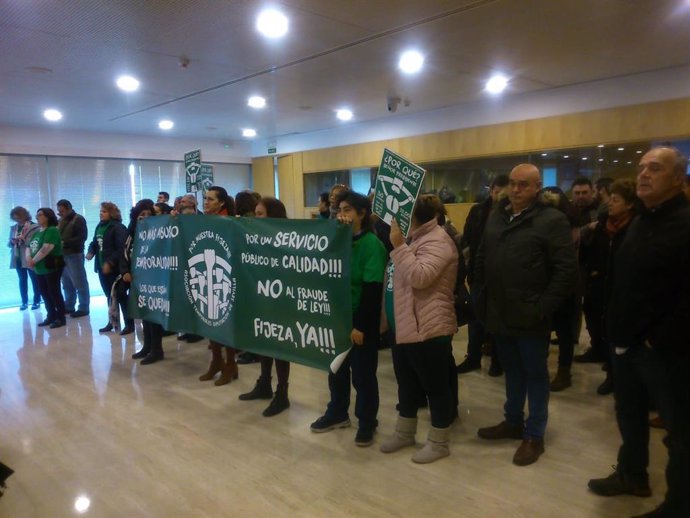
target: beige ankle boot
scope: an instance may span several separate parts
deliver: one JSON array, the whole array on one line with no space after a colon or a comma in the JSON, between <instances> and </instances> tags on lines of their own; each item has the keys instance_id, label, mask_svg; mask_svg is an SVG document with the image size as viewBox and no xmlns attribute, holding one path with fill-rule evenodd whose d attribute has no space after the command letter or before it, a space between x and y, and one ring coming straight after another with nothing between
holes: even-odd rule
<instances>
[{"instance_id":1,"label":"beige ankle boot","mask_svg":"<svg viewBox=\"0 0 690 518\"><path fill-rule=\"evenodd\" d=\"M407 418L399 416L397 420L395 430L393 434L384 440L380 447L380 451L384 453L390 453L395 452L407 446L415 445L415 437L417 426L417 418Z\"/></svg>"},{"instance_id":2,"label":"beige ankle boot","mask_svg":"<svg viewBox=\"0 0 690 518\"><path fill-rule=\"evenodd\" d=\"M430 463L445 457L449 456L450 427L446 428L439 428L431 427L428 434L426 443L423 448L417 451L412 458L412 462L423 464Z\"/></svg>"}]
</instances>

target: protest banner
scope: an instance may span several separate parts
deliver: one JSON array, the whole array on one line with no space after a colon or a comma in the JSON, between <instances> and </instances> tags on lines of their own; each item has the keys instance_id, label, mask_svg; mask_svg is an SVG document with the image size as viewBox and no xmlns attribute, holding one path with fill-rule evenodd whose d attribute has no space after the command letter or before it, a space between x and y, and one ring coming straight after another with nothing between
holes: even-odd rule
<instances>
[{"instance_id":1,"label":"protest banner","mask_svg":"<svg viewBox=\"0 0 690 518\"><path fill-rule=\"evenodd\" d=\"M196 150L184 154L185 172L185 185L187 193L196 193L199 189L199 177L201 170L201 154L200 150Z\"/></svg>"},{"instance_id":2,"label":"protest banner","mask_svg":"<svg viewBox=\"0 0 690 518\"><path fill-rule=\"evenodd\" d=\"M349 264L351 248L351 229L334 221L298 220L184 215L147 218L138 223L134 247L133 280L130 296L130 310L133 316L161 324L165 329L198 334L229 346L326 370L336 371L350 347L351 317Z\"/></svg>"},{"instance_id":3,"label":"protest banner","mask_svg":"<svg viewBox=\"0 0 690 518\"><path fill-rule=\"evenodd\" d=\"M425 170L390 150L385 148L380 166L377 173L373 206L373 213L390 225L392 218L396 219L404 236L408 235L413 209L424 179Z\"/></svg>"}]
</instances>

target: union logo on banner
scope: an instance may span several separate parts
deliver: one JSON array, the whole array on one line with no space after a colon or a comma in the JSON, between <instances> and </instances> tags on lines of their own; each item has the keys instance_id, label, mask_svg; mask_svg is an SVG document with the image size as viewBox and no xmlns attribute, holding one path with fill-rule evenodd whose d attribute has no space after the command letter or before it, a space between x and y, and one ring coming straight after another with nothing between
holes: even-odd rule
<instances>
[{"instance_id":1,"label":"union logo on banner","mask_svg":"<svg viewBox=\"0 0 690 518\"><path fill-rule=\"evenodd\" d=\"M236 280L233 276L233 269L229 261L231 254L228 244L220 235L213 232L204 231L197 235L190 244L189 251L192 255L188 260L184 276L186 294L196 313L206 325L214 327L222 325L228 318L232 310L236 293Z\"/></svg>"}]
</instances>

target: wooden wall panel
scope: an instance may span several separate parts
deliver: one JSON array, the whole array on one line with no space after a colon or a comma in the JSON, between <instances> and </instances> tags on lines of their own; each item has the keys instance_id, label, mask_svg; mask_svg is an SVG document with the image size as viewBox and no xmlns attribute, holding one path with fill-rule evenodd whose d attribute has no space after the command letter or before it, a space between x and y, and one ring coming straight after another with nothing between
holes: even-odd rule
<instances>
[{"instance_id":1,"label":"wooden wall panel","mask_svg":"<svg viewBox=\"0 0 690 518\"><path fill-rule=\"evenodd\" d=\"M477 157L522 153L540 150L572 148L595 145L600 143L613 144L621 142L679 138L690 135L690 98L661 102L484 126L388 140L295 153L285 162L279 175L281 195L291 217L308 217L309 211L304 207L302 174L308 173L377 166L380 161L383 148L387 147L415 162L432 162ZM272 165L270 175L270 192L268 188L268 168L262 164L272 157L262 157L253 159L254 183L267 191L255 187L260 193L273 192ZM458 212L459 220L465 220Z\"/></svg>"},{"instance_id":2,"label":"wooden wall panel","mask_svg":"<svg viewBox=\"0 0 690 518\"><path fill-rule=\"evenodd\" d=\"M274 179L274 172L273 157L259 157L252 160L252 168L253 190L254 190L264 196L275 196Z\"/></svg>"}]
</instances>

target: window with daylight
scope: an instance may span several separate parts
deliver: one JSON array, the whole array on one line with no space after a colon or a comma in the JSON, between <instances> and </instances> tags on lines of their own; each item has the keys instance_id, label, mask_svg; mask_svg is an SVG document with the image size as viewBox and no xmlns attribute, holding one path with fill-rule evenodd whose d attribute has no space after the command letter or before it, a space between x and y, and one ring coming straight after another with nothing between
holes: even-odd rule
<instances>
[{"instance_id":1,"label":"window with daylight","mask_svg":"<svg viewBox=\"0 0 690 518\"><path fill-rule=\"evenodd\" d=\"M35 220L36 210L41 207L49 207L55 210L58 199L67 199L73 204L74 210L85 217L88 224L90 241L99 219L100 202L112 201L121 209L124 225L129 223L129 210L139 199L150 198L156 201L158 192L165 191L171 194L171 205L175 197L185 193L185 172L183 163L171 161L138 160L20 155L0 155L0 212L5 218L7 240L12 223L9 219L10 210L17 206L25 207ZM224 187L232 195L251 186L251 166L247 164L214 163L214 183ZM6 266L0 269L0 285L4 287L0 292L0 308L19 306L20 299L16 272L10 268L10 248L4 245L0 250L0 262ZM99 281L90 262L86 266L92 296L102 295Z\"/></svg>"}]
</instances>

